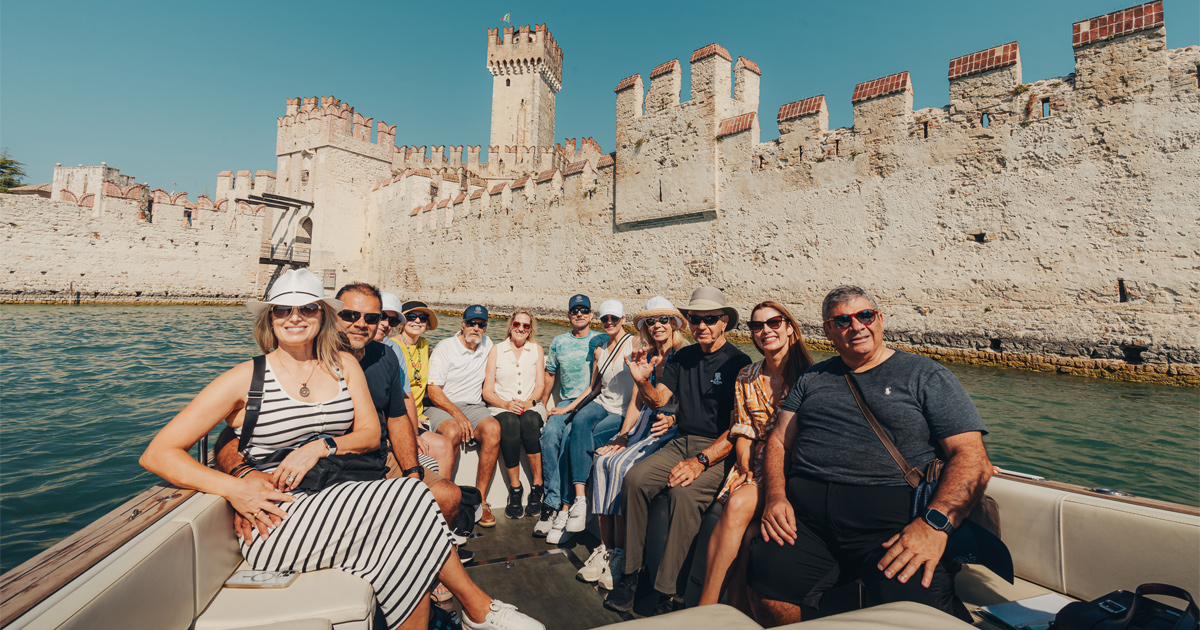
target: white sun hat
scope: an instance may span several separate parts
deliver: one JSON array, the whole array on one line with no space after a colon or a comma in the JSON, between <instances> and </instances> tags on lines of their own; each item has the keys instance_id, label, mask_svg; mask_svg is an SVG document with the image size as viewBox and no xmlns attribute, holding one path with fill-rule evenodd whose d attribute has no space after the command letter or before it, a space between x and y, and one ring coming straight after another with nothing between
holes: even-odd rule
<instances>
[{"instance_id":1,"label":"white sun hat","mask_svg":"<svg viewBox=\"0 0 1200 630\"><path fill-rule=\"evenodd\" d=\"M344 305L340 300L326 297L322 281L312 272L307 269L295 269L284 272L271 286L265 300L248 300L245 306L257 316L273 305L292 306L303 306L319 300L332 307L334 311L341 311Z\"/></svg>"},{"instance_id":2,"label":"white sun hat","mask_svg":"<svg viewBox=\"0 0 1200 630\"><path fill-rule=\"evenodd\" d=\"M663 315L669 316L675 319L675 326L678 330L683 328L683 320L682 315L678 309L668 300L664 297L660 296L655 296L646 303L645 309L634 316L634 325L640 329L648 318L656 318Z\"/></svg>"},{"instance_id":3,"label":"white sun hat","mask_svg":"<svg viewBox=\"0 0 1200 630\"><path fill-rule=\"evenodd\" d=\"M400 315L403 311L401 299L395 294L390 292L381 291L381 302L382 304L381 311L386 312L390 311Z\"/></svg>"}]
</instances>

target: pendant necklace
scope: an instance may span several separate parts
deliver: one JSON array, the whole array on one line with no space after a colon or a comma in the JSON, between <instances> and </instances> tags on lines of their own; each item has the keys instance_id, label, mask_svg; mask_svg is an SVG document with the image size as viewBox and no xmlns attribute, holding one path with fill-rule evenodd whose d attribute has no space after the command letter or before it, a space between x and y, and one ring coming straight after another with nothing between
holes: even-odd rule
<instances>
[{"instance_id":1,"label":"pendant necklace","mask_svg":"<svg viewBox=\"0 0 1200 630\"><path fill-rule=\"evenodd\" d=\"M307 381L311 379L318 364L314 364L307 378L301 383L301 387L299 391L300 396L305 398L308 397L311 391L307 386ZM293 379L299 381L285 364L281 362L281 364Z\"/></svg>"}]
</instances>

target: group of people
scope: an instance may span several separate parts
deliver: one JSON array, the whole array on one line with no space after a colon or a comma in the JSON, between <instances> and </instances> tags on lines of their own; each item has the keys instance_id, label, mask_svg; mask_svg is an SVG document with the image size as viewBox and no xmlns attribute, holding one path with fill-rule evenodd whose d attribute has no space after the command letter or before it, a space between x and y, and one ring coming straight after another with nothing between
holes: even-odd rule
<instances>
[{"instance_id":1,"label":"group of people","mask_svg":"<svg viewBox=\"0 0 1200 630\"><path fill-rule=\"evenodd\" d=\"M259 345L268 356L268 381L250 451L295 448L274 467L249 465L233 443L218 449L218 472L187 458L186 448L223 419L238 432L253 368L246 362L218 378L158 434L143 457L143 466L177 484L219 494L231 500L247 561L257 569L338 567L371 580L390 626L417 627L428 618L417 596L436 584L462 602L467 627L542 627L539 623L483 593L466 575L446 523L455 519L462 490L435 471L453 472L462 446L478 445L476 488L485 498L499 458L504 460L508 518L536 517L533 533L556 545L596 518L600 541L578 575L605 588L608 609L630 611L642 580L652 580L662 613L678 606L677 580L709 507L719 503L720 517L708 541L701 605L727 601L770 627L828 612L825 592L861 578L867 603L917 600L970 620L953 587L955 565L941 557L948 537L981 496L992 470L981 437L987 432L971 400L950 372L932 360L888 348L883 341L883 314L872 296L859 287L837 286L821 304L822 329L839 354L814 366L797 320L784 305L767 300L751 308L746 327L762 359L756 363L726 339L740 317L715 287L698 288L683 309L655 296L629 322L622 302L607 299L594 312L588 295L574 295L567 303L571 331L555 337L546 349L535 341L537 321L527 309L514 310L499 344L486 334L491 318L482 304L466 308L456 333L431 347L424 335L439 323L429 306L353 283L328 300L314 275L298 269L277 280L265 302L251 302ZM388 480L345 483L311 494L295 485L320 457L345 452L378 452L389 461ZM850 390L854 383L904 457L920 469L936 456L945 460L941 485L926 511L912 518L911 489ZM652 501L661 496L669 503L666 543L654 576L644 570ZM373 525L330 538L301 534L329 510L338 510L330 529L369 517ZM396 514L347 510L364 492L404 509ZM380 562L410 565L402 585L381 579ZM496 524L491 505L484 501L475 520L485 528ZM522 450L528 459L528 496L519 476Z\"/></svg>"}]
</instances>

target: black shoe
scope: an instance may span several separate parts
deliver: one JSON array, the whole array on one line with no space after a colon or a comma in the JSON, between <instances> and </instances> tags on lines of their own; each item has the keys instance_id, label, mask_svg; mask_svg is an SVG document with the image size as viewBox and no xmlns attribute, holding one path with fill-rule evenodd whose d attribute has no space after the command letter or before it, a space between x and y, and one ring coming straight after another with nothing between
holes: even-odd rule
<instances>
[{"instance_id":1,"label":"black shoe","mask_svg":"<svg viewBox=\"0 0 1200 630\"><path fill-rule=\"evenodd\" d=\"M542 485L531 485L527 504L525 510L526 516L539 516L543 509L544 489Z\"/></svg>"},{"instance_id":2,"label":"black shoe","mask_svg":"<svg viewBox=\"0 0 1200 630\"><path fill-rule=\"evenodd\" d=\"M670 613L676 611L676 602L674 596L665 596L654 608L650 616L656 616Z\"/></svg>"},{"instance_id":3,"label":"black shoe","mask_svg":"<svg viewBox=\"0 0 1200 630\"><path fill-rule=\"evenodd\" d=\"M474 560L474 555L473 551L467 550L462 548L458 548L458 555L460 560L463 565L469 563Z\"/></svg>"},{"instance_id":4,"label":"black shoe","mask_svg":"<svg viewBox=\"0 0 1200 630\"><path fill-rule=\"evenodd\" d=\"M633 572L622 577L622 578L609 593L605 599L604 604L605 608L619 612L627 612L631 610L634 604L635 599L638 586L638 572Z\"/></svg>"},{"instance_id":5,"label":"black shoe","mask_svg":"<svg viewBox=\"0 0 1200 630\"><path fill-rule=\"evenodd\" d=\"M523 486L509 487L509 494L508 503L504 512L505 516L510 519L519 519L523 514L522 499L524 491Z\"/></svg>"}]
</instances>

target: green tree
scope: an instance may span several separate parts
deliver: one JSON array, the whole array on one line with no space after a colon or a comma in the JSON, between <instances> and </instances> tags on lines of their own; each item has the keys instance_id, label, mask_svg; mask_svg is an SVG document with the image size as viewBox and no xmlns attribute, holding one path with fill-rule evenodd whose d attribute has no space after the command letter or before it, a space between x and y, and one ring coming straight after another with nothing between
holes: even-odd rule
<instances>
[{"instance_id":1,"label":"green tree","mask_svg":"<svg viewBox=\"0 0 1200 630\"><path fill-rule=\"evenodd\" d=\"M23 169L23 164L9 157L7 147L0 150L0 192L6 192L11 188L21 186L21 179L27 175Z\"/></svg>"}]
</instances>

